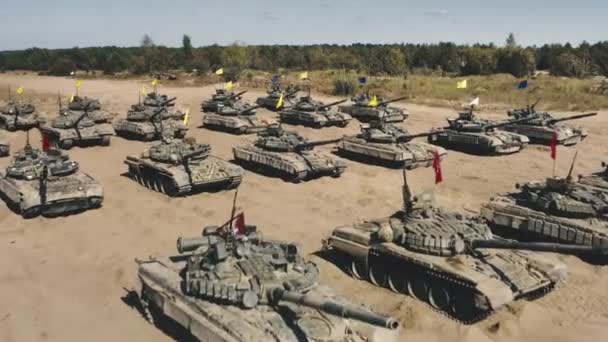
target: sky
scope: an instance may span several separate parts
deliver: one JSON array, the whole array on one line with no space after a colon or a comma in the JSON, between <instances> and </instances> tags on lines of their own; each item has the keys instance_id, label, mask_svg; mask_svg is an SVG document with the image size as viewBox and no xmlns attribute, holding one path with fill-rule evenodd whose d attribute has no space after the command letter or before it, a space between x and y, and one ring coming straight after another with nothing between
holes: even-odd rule
<instances>
[{"instance_id":1,"label":"sky","mask_svg":"<svg viewBox=\"0 0 608 342\"><path fill-rule=\"evenodd\" d=\"M193 46L202 46L214 44L226 45L238 41L251 45L264 44L307 44L328 43L332 44L371 43L435 43L441 41L460 43L494 43L502 46L509 32L513 32L518 43L524 45L537 45L569 42L576 45L585 40L591 43L608 39L608 0L428 0L424 1L390 0L363 1L359 0L149 0L143 1L129 0L0 0L0 50L15 50L33 47L48 48L64 48L113 45L118 46L138 46L144 34L149 34L157 45L180 46L183 34L191 35Z\"/></svg>"}]
</instances>

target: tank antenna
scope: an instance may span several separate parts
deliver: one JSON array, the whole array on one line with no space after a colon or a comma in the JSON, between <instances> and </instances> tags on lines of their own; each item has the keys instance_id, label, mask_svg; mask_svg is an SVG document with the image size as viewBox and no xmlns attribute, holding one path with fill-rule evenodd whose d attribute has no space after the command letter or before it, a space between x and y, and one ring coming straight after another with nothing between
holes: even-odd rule
<instances>
[{"instance_id":1,"label":"tank antenna","mask_svg":"<svg viewBox=\"0 0 608 342\"><path fill-rule=\"evenodd\" d=\"M26 148L29 148L30 146L30 139L29 130L27 130L26 133Z\"/></svg>"},{"instance_id":2,"label":"tank antenna","mask_svg":"<svg viewBox=\"0 0 608 342\"><path fill-rule=\"evenodd\" d=\"M231 232L229 233L232 233L233 229L233 223L236 212L236 206L238 194L238 187L235 191L233 199L232 208L229 223L230 221L230 228Z\"/></svg>"},{"instance_id":3,"label":"tank antenna","mask_svg":"<svg viewBox=\"0 0 608 342\"><path fill-rule=\"evenodd\" d=\"M404 209L403 207L404 213L404 217L405 217L409 216L412 210L411 190L410 189L407 180L406 171L405 166L402 170L403 178L403 190L402 188L403 193Z\"/></svg>"},{"instance_id":4,"label":"tank antenna","mask_svg":"<svg viewBox=\"0 0 608 342\"><path fill-rule=\"evenodd\" d=\"M571 178L574 166L578 153L578 151L576 151L571 164L568 175L567 176L567 180L571 180Z\"/></svg>"}]
</instances>

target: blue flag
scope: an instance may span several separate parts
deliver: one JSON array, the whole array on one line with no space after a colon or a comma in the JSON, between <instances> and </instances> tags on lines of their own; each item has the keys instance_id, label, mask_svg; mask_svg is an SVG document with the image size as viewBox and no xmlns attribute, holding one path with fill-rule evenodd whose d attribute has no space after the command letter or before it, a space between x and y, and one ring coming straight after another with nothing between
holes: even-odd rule
<instances>
[{"instance_id":1,"label":"blue flag","mask_svg":"<svg viewBox=\"0 0 608 342\"><path fill-rule=\"evenodd\" d=\"M280 80L281 76L279 75L274 75L272 79L272 83L280 83Z\"/></svg>"},{"instance_id":2,"label":"blue flag","mask_svg":"<svg viewBox=\"0 0 608 342\"><path fill-rule=\"evenodd\" d=\"M367 77L360 77L359 79L359 83L362 84L366 84L367 82Z\"/></svg>"},{"instance_id":3,"label":"blue flag","mask_svg":"<svg viewBox=\"0 0 608 342\"><path fill-rule=\"evenodd\" d=\"M519 89L526 89L528 86L528 80L524 80L520 82L517 87Z\"/></svg>"}]
</instances>

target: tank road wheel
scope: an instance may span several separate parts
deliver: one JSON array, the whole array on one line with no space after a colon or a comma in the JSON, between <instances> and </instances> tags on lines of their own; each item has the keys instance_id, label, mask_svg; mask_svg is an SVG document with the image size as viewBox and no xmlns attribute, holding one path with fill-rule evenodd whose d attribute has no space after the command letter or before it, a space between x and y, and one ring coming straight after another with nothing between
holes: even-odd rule
<instances>
[{"instance_id":1,"label":"tank road wheel","mask_svg":"<svg viewBox=\"0 0 608 342\"><path fill-rule=\"evenodd\" d=\"M456 293L453 297L452 312L455 317L464 322L472 322L482 314L483 310L478 309L476 306L484 304L478 303L481 299L476 300L476 296L471 293ZM491 310L489 307L486 311L490 312Z\"/></svg>"},{"instance_id":2,"label":"tank road wheel","mask_svg":"<svg viewBox=\"0 0 608 342\"><path fill-rule=\"evenodd\" d=\"M73 144L73 140L71 139L67 139L59 142L59 147L63 149L68 150L72 148Z\"/></svg>"},{"instance_id":3,"label":"tank road wheel","mask_svg":"<svg viewBox=\"0 0 608 342\"><path fill-rule=\"evenodd\" d=\"M164 183L165 183L164 179L158 179L156 182L157 191L164 194L167 192L165 192Z\"/></svg>"},{"instance_id":4,"label":"tank road wheel","mask_svg":"<svg viewBox=\"0 0 608 342\"><path fill-rule=\"evenodd\" d=\"M427 283L423 278L419 277L414 277L408 282L407 286L408 294L413 297L421 301L426 301L428 298L428 291L429 287Z\"/></svg>"},{"instance_id":5,"label":"tank road wheel","mask_svg":"<svg viewBox=\"0 0 608 342\"><path fill-rule=\"evenodd\" d=\"M365 266L361 263L354 260L351 263L349 271L350 275L357 279L362 280L364 280L366 272L365 271Z\"/></svg>"},{"instance_id":6,"label":"tank road wheel","mask_svg":"<svg viewBox=\"0 0 608 342\"><path fill-rule=\"evenodd\" d=\"M431 284L428 293L428 301L434 308L453 314L453 303L451 290L448 284L440 282L436 282Z\"/></svg>"},{"instance_id":7,"label":"tank road wheel","mask_svg":"<svg viewBox=\"0 0 608 342\"><path fill-rule=\"evenodd\" d=\"M389 271L388 274L387 284L390 290L396 293L408 294L408 278L402 271L395 269L396 270Z\"/></svg>"},{"instance_id":8,"label":"tank road wheel","mask_svg":"<svg viewBox=\"0 0 608 342\"><path fill-rule=\"evenodd\" d=\"M167 195L171 197L175 197L179 193L179 189L178 189L176 184L175 183L172 179L164 178L163 179L163 184L162 188L164 189L164 193Z\"/></svg>"},{"instance_id":9,"label":"tank road wheel","mask_svg":"<svg viewBox=\"0 0 608 342\"><path fill-rule=\"evenodd\" d=\"M109 146L110 144L110 142L111 136L107 135L101 137L100 145L105 146Z\"/></svg>"},{"instance_id":10,"label":"tank road wheel","mask_svg":"<svg viewBox=\"0 0 608 342\"><path fill-rule=\"evenodd\" d=\"M36 207L33 207L21 210L21 214L23 218L30 219L40 215L41 211L41 208L38 206L34 206Z\"/></svg>"},{"instance_id":11,"label":"tank road wheel","mask_svg":"<svg viewBox=\"0 0 608 342\"><path fill-rule=\"evenodd\" d=\"M155 134L153 133L147 133L149 134L145 134L143 140L146 141L150 141L154 140Z\"/></svg>"},{"instance_id":12,"label":"tank road wheel","mask_svg":"<svg viewBox=\"0 0 608 342\"><path fill-rule=\"evenodd\" d=\"M386 268L379 264L375 264L377 265L370 265L369 268L368 276L370 281L375 285L379 287L385 287L387 282L387 275Z\"/></svg>"}]
</instances>

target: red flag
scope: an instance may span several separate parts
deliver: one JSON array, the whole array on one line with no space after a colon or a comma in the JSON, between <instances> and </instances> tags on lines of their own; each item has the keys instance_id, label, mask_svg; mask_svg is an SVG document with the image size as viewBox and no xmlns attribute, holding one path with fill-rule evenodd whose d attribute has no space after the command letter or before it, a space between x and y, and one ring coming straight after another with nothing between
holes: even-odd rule
<instances>
[{"instance_id":1,"label":"red flag","mask_svg":"<svg viewBox=\"0 0 608 342\"><path fill-rule=\"evenodd\" d=\"M440 157L438 151L435 151L434 154L433 164L433 168L435 172L435 184L441 183L443 179L442 177L442 173L440 161Z\"/></svg>"},{"instance_id":2,"label":"red flag","mask_svg":"<svg viewBox=\"0 0 608 342\"><path fill-rule=\"evenodd\" d=\"M555 131L552 136L552 138L550 148L550 154L552 159L555 160L556 160L557 145L557 134Z\"/></svg>"},{"instance_id":3,"label":"red flag","mask_svg":"<svg viewBox=\"0 0 608 342\"><path fill-rule=\"evenodd\" d=\"M48 134L44 133L42 133L42 148L44 152L47 152L50 148L50 139Z\"/></svg>"},{"instance_id":4,"label":"red flag","mask_svg":"<svg viewBox=\"0 0 608 342\"><path fill-rule=\"evenodd\" d=\"M234 217L232 224L232 228L235 235L241 235L245 234L245 225L244 212L241 212L241 213Z\"/></svg>"}]
</instances>

